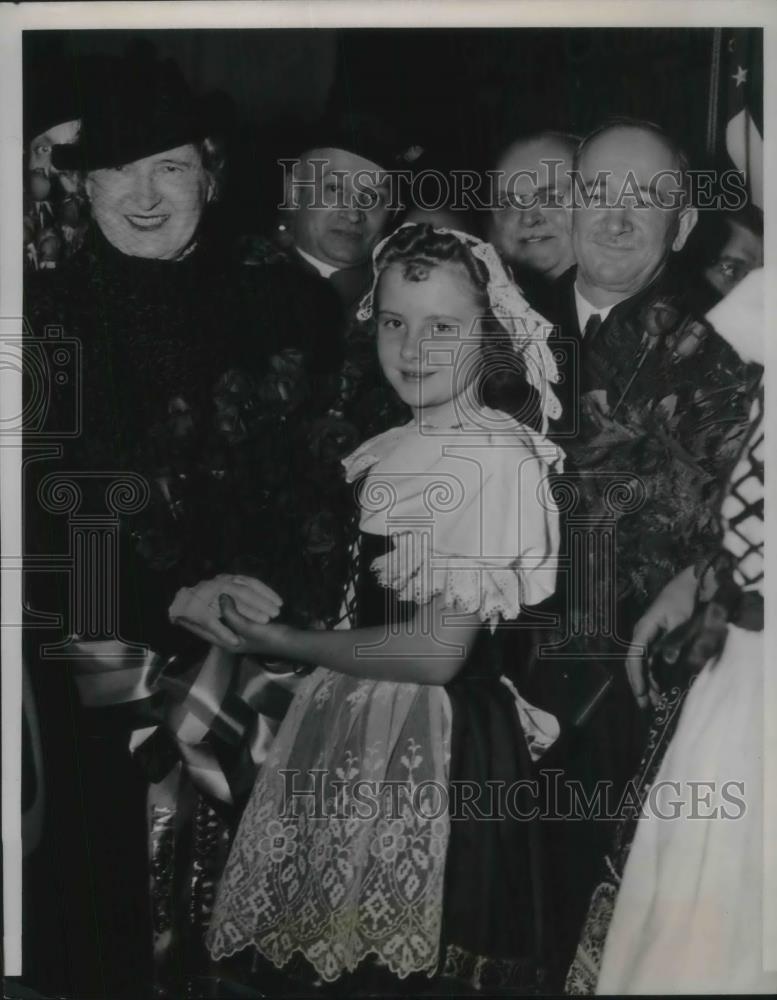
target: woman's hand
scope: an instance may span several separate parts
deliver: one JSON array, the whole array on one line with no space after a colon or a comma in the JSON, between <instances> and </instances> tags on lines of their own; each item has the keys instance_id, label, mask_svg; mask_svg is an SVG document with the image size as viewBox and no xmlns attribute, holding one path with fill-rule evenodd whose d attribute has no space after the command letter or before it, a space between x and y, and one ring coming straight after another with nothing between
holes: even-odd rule
<instances>
[{"instance_id":1,"label":"woman's hand","mask_svg":"<svg viewBox=\"0 0 777 1000\"><path fill-rule=\"evenodd\" d=\"M628 679L640 708L647 708L649 703L655 706L660 698L660 691L655 679L649 671L646 653L649 646L657 639L690 619L694 611L699 584L694 567L690 566L668 583L645 614L636 624L625 662Z\"/></svg>"},{"instance_id":2,"label":"woman's hand","mask_svg":"<svg viewBox=\"0 0 777 1000\"><path fill-rule=\"evenodd\" d=\"M235 600L227 591L220 593L218 601L225 630L232 637L228 648L239 653L257 655L270 658L283 658L286 644L285 640L290 630L286 625L269 624L269 619L262 621L246 615L240 610Z\"/></svg>"},{"instance_id":3,"label":"woman's hand","mask_svg":"<svg viewBox=\"0 0 777 1000\"><path fill-rule=\"evenodd\" d=\"M246 621L260 625L266 624L279 614L283 602L279 595L259 580L247 576L221 574L209 580L203 581L192 588L183 588L177 593L169 610L170 620L175 624L181 625L208 642L234 650L240 643L240 638L221 622L221 610L219 606L219 596L225 594L230 597L236 609Z\"/></svg>"}]
</instances>

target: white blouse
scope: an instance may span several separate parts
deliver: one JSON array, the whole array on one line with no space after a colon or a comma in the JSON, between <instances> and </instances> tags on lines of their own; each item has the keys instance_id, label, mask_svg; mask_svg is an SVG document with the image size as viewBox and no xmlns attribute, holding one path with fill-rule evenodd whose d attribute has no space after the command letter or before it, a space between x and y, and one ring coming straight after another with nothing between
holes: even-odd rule
<instances>
[{"instance_id":1,"label":"white blouse","mask_svg":"<svg viewBox=\"0 0 777 1000\"><path fill-rule=\"evenodd\" d=\"M395 590L399 599L423 604L440 595L445 607L460 613L476 613L494 626L499 618L516 619L524 606L538 604L555 591L559 542L558 510L550 492L549 473L563 471L563 452L549 440L502 413L483 407L457 427L438 428L413 422L371 438L343 461L349 483L367 472L361 493L361 531L373 534L389 534L394 547L371 564L380 583Z\"/></svg>"}]
</instances>

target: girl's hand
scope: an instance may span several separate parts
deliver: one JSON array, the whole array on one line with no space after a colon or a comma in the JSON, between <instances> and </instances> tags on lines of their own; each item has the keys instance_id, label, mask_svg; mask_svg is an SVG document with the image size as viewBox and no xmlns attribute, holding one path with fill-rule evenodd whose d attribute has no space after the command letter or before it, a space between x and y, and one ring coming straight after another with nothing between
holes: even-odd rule
<instances>
[{"instance_id":1,"label":"girl's hand","mask_svg":"<svg viewBox=\"0 0 777 1000\"><path fill-rule=\"evenodd\" d=\"M282 599L270 588L257 579L238 575L221 574L210 580L203 581L192 588L183 588L177 593L169 610L170 620L175 624L181 625L208 642L234 649L240 639L220 621L219 595L226 594L230 596L241 616L251 623L265 624L277 616L282 606Z\"/></svg>"},{"instance_id":2,"label":"girl's hand","mask_svg":"<svg viewBox=\"0 0 777 1000\"><path fill-rule=\"evenodd\" d=\"M228 648L243 654L255 654L265 657L284 658L285 640L288 633L288 626L256 621L245 615L239 610L233 597L225 592L218 597L221 614L221 619L227 632L232 636Z\"/></svg>"}]
</instances>

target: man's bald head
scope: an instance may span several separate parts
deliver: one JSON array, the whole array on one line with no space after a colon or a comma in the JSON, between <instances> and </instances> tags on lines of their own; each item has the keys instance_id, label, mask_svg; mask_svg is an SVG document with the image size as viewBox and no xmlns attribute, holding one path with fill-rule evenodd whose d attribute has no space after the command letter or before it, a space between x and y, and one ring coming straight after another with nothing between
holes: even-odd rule
<instances>
[{"instance_id":1,"label":"man's bald head","mask_svg":"<svg viewBox=\"0 0 777 1000\"><path fill-rule=\"evenodd\" d=\"M582 293L596 306L612 304L635 294L648 285L662 270L670 254L681 250L697 220L697 213L687 200L687 157L661 128L649 122L616 119L593 132L579 145L575 159L576 179L589 196L584 204L576 198L572 213L572 240L578 265L577 282Z\"/></svg>"}]
</instances>

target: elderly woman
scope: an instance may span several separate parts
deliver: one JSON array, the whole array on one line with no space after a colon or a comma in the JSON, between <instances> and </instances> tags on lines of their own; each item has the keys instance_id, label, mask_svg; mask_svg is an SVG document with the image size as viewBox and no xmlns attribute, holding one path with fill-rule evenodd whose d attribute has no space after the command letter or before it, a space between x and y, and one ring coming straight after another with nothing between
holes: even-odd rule
<instances>
[{"instance_id":1,"label":"elderly woman","mask_svg":"<svg viewBox=\"0 0 777 1000\"><path fill-rule=\"evenodd\" d=\"M198 646L181 647L182 630L173 630L166 616L171 597L182 586L216 573L257 614L277 616L281 602L270 587L248 591L238 574L250 572L284 594L289 577L306 581L285 614L303 621L324 620L335 611L338 543L326 505L339 503L332 445L313 454L340 354L337 304L315 280L306 283L281 257L269 257L261 267L239 267L209 226L207 214L218 196L224 160L204 103L193 96L174 66L145 57L109 61L97 80L82 81L83 103L77 142L52 149L53 166L78 177L92 217L81 248L56 271L30 277L25 291L34 349L53 352L62 346L78 359L77 378L51 384L47 431L60 448L28 456L28 554L74 560L69 580L51 571L31 578L26 602L37 615L55 615L60 626L27 629L27 652L41 715L48 794L43 845L30 860L26 968L48 972L38 988L80 996L141 997L150 992L153 936L158 978L183 970L182 952L196 953L200 922L207 919L209 885L227 840L236 796L212 803L191 787L174 736L168 695L150 697L157 714L139 721L168 723L167 735L140 749L152 776L150 844L146 845L146 779L129 756L127 714L138 709L137 691L152 684L145 672L175 654L184 666L198 662ZM133 670L145 677L124 700L115 693ZM95 715L103 728L100 742L83 738ZM178 879L186 850L198 876ZM79 545L88 521L92 546L88 561ZM57 646L58 665L47 666L44 647ZM74 697L74 681L90 709L84 713ZM153 907L148 903L150 849ZM66 495L74 499L66 512L58 502Z\"/></svg>"}]
</instances>

